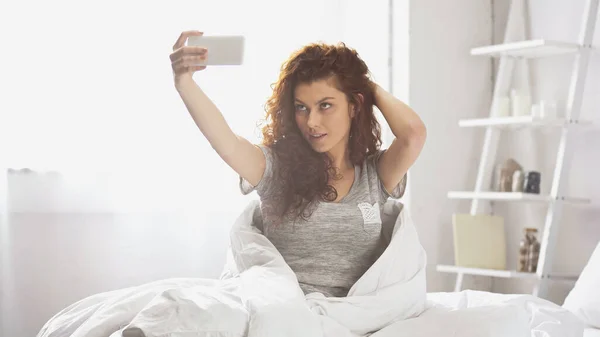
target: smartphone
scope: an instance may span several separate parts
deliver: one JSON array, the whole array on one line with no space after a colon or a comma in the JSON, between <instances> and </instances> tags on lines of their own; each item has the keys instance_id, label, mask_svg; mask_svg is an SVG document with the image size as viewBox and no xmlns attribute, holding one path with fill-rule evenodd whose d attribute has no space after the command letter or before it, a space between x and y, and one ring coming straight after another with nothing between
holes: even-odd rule
<instances>
[{"instance_id":1,"label":"smartphone","mask_svg":"<svg viewBox=\"0 0 600 337\"><path fill-rule=\"evenodd\" d=\"M207 48L207 59L201 65L213 66L216 65L240 65L243 63L245 39L245 36L206 36L194 36L188 37L187 44L189 46L199 46Z\"/></svg>"}]
</instances>

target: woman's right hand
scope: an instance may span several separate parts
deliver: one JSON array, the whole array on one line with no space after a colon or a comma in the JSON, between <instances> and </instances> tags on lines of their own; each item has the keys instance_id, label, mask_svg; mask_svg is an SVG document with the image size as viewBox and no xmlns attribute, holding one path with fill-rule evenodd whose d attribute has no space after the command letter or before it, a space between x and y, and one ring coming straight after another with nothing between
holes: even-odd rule
<instances>
[{"instance_id":1,"label":"woman's right hand","mask_svg":"<svg viewBox=\"0 0 600 337\"><path fill-rule=\"evenodd\" d=\"M196 31L183 31L179 37L173 47L173 53L170 54L170 58L174 77L175 84L178 85L182 79L191 79L193 74L197 71L200 71L206 68L206 66L197 65L205 60L206 60L207 50L206 48L198 46L185 46L188 37L193 36L202 36L204 32Z\"/></svg>"},{"instance_id":2,"label":"woman's right hand","mask_svg":"<svg viewBox=\"0 0 600 337\"><path fill-rule=\"evenodd\" d=\"M236 135L231 129L220 111L204 92L194 81L192 77L193 73L203 70L207 67L199 65L207 56L206 48L194 46L185 46L187 39L191 36L200 36L204 33L197 31L184 31L173 46L173 52L170 56L176 88L190 114L200 130L221 158L243 178L254 186L258 184L264 173L266 166L266 159L261 149L254 145L244 138Z\"/></svg>"}]
</instances>

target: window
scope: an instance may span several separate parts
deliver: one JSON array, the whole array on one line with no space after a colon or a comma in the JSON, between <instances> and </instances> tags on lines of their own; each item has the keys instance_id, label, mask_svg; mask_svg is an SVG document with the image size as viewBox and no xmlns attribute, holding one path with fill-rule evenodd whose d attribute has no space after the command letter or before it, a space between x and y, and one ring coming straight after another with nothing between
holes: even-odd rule
<instances>
[{"instance_id":1,"label":"window","mask_svg":"<svg viewBox=\"0 0 600 337\"><path fill-rule=\"evenodd\" d=\"M5 121L2 133L6 166L58 171L79 188L92 178L95 183L88 191L98 196L102 190L113 203L120 198L142 205L151 199L162 205L189 203L191 208L204 203L238 198L237 177L217 156L194 124L173 86L169 55L172 46L181 31L191 29L203 30L207 34L242 34L246 36L245 64L240 67L215 67L196 74L195 78L224 114L234 131L254 142L260 141L257 122L264 114L263 105L270 93L270 84L276 80L280 66L292 51L309 42L317 41L336 42L341 40L358 49L379 82L387 86L387 3L373 4L366 8L358 1L322 0L296 1L197 1L183 0L171 2L113 1L98 3L59 0L51 2L12 2L5 32L4 46L11 46L11 51L3 55L2 73L9 92L1 103Z\"/></svg>"}]
</instances>

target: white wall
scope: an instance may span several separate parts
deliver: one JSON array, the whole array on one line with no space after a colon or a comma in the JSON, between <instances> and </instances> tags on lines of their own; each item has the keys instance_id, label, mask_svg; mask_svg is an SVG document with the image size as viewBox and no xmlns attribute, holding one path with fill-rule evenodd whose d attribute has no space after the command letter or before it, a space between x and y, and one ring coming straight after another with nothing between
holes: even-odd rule
<instances>
[{"instance_id":1,"label":"white wall","mask_svg":"<svg viewBox=\"0 0 600 337\"><path fill-rule=\"evenodd\" d=\"M453 264L453 252L451 214L458 209L467 207L468 203L449 200L445 197L448 190L460 190L470 185L476 173L476 164L482 139L482 134L459 129L457 125L460 118L478 116L486 111L491 97L491 69L489 60L473 58L468 54L471 47L490 44L492 28L490 2L475 0L452 1L421 0L410 2L409 91L409 103L422 117L428 127L428 138L425 148L410 173L412 215L428 255L428 291L451 291L452 278L434 271L437 263Z\"/></svg>"},{"instance_id":2,"label":"white wall","mask_svg":"<svg viewBox=\"0 0 600 337\"><path fill-rule=\"evenodd\" d=\"M8 218L7 209L7 178L5 170L0 171L0 334L4 335L5 327L7 323L6 316L8 300L8 292L5 290L9 287L8 280L8 270L9 258L7 255L8 250L1 247L8 247L8 225L7 216Z\"/></svg>"}]
</instances>

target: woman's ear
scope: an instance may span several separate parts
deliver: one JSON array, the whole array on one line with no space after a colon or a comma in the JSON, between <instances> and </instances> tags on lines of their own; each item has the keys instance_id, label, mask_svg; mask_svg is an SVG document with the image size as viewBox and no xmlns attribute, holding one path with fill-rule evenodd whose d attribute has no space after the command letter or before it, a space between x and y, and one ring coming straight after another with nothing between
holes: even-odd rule
<instances>
[{"instance_id":1,"label":"woman's ear","mask_svg":"<svg viewBox=\"0 0 600 337\"><path fill-rule=\"evenodd\" d=\"M364 104L364 97L362 93L356 93L355 96L356 103L352 103L350 114L351 118L354 118L358 113L360 109Z\"/></svg>"},{"instance_id":2,"label":"woman's ear","mask_svg":"<svg viewBox=\"0 0 600 337\"><path fill-rule=\"evenodd\" d=\"M358 98L358 102L361 107L364 103L364 95L361 93L359 93L357 94Z\"/></svg>"}]
</instances>

